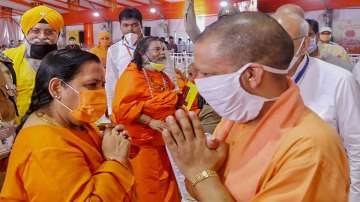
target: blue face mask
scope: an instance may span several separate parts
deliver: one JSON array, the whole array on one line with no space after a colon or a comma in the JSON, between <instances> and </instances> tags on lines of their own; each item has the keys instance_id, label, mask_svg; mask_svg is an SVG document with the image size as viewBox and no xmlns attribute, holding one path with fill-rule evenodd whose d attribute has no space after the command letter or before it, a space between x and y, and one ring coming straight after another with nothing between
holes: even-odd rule
<instances>
[{"instance_id":1,"label":"blue face mask","mask_svg":"<svg viewBox=\"0 0 360 202\"><path fill-rule=\"evenodd\" d=\"M309 52L307 53L313 53L317 48L317 46L316 37L312 37L310 41L310 43L307 51Z\"/></svg>"}]
</instances>

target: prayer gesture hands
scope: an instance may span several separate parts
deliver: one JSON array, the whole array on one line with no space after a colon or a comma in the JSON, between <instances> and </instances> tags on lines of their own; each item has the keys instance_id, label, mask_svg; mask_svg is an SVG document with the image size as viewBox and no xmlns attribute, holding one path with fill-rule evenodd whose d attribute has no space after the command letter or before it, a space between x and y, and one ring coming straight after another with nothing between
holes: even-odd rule
<instances>
[{"instance_id":1,"label":"prayer gesture hands","mask_svg":"<svg viewBox=\"0 0 360 202\"><path fill-rule=\"evenodd\" d=\"M104 157L108 160L115 160L127 167L130 168L129 157L130 143L129 138L127 133L124 129L124 126L120 125L114 126L116 127L107 126L104 132L102 143L102 149Z\"/></svg>"},{"instance_id":2,"label":"prayer gesture hands","mask_svg":"<svg viewBox=\"0 0 360 202\"><path fill-rule=\"evenodd\" d=\"M224 143L220 143L216 149L210 149L207 143L207 139L200 124L200 121L194 112L189 112L189 118L182 109L175 112L176 119L172 116L167 117L166 122L168 126L163 132L163 137L166 144L180 170L184 174L186 178L190 179L200 172L206 169L217 171L225 161L227 153L227 148Z\"/></svg>"}]
</instances>

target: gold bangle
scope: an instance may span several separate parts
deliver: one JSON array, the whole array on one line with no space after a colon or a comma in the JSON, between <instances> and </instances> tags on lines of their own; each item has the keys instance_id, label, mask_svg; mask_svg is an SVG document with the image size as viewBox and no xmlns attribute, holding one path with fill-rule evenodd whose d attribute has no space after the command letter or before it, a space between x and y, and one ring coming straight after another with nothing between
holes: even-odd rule
<instances>
[{"instance_id":1,"label":"gold bangle","mask_svg":"<svg viewBox=\"0 0 360 202\"><path fill-rule=\"evenodd\" d=\"M205 170L204 170L197 174L193 177L190 180L191 183L194 188L198 183L199 183L209 178L210 177L218 177L218 176L217 172L212 170L207 169Z\"/></svg>"}]
</instances>

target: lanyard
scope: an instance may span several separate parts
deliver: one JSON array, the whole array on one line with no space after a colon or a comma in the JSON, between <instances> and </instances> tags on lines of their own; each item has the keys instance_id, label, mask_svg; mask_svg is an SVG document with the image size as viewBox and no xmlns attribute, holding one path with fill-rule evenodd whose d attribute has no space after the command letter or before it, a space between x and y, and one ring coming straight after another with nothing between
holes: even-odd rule
<instances>
[{"instance_id":1,"label":"lanyard","mask_svg":"<svg viewBox=\"0 0 360 202\"><path fill-rule=\"evenodd\" d=\"M296 76L294 80L295 82L296 83L297 83L301 80L305 73L309 65L309 57L307 56L305 56L306 58L305 64L304 65Z\"/></svg>"},{"instance_id":2,"label":"lanyard","mask_svg":"<svg viewBox=\"0 0 360 202\"><path fill-rule=\"evenodd\" d=\"M130 57L133 57L133 55L131 51L135 51L135 48L132 48L127 45L123 42L123 44L126 48Z\"/></svg>"},{"instance_id":3,"label":"lanyard","mask_svg":"<svg viewBox=\"0 0 360 202\"><path fill-rule=\"evenodd\" d=\"M130 57L133 57L133 53L132 55L131 50L134 50L129 47L125 45L124 45L127 49L128 53Z\"/></svg>"}]
</instances>

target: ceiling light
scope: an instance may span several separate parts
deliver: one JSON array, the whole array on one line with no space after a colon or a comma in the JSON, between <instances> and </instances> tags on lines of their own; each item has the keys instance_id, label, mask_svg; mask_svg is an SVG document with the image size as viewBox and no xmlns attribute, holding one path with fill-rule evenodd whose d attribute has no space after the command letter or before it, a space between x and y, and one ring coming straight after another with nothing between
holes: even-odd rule
<instances>
[{"instance_id":1,"label":"ceiling light","mask_svg":"<svg viewBox=\"0 0 360 202\"><path fill-rule=\"evenodd\" d=\"M95 17L99 17L100 15L100 13L98 12L94 12L93 15Z\"/></svg>"},{"instance_id":2,"label":"ceiling light","mask_svg":"<svg viewBox=\"0 0 360 202\"><path fill-rule=\"evenodd\" d=\"M228 2L226 1L221 1L220 4L221 7L227 7L228 6Z\"/></svg>"},{"instance_id":3,"label":"ceiling light","mask_svg":"<svg viewBox=\"0 0 360 202\"><path fill-rule=\"evenodd\" d=\"M150 8L150 12L152 13L156 13L156 9L154 8Z\"/></svg>"}]
</instances>

